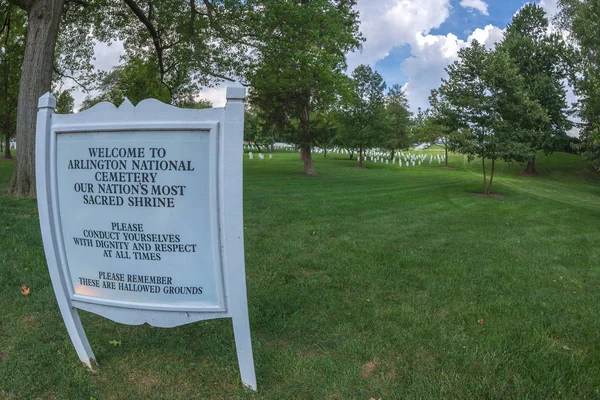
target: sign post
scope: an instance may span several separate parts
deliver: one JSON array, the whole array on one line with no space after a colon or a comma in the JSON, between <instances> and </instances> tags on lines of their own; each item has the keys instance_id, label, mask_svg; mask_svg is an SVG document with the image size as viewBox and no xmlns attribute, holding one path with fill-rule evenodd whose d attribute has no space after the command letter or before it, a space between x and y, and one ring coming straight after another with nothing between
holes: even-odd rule
<instances>
[{"instance_id":1,"label":"sign post","mask_svg":"<svg viewBox=\"0 0 600 400\"><path fill-rule=\"evenodd\" d=\"M95 358L82 326L77 310L82 309L124 324L135 325L146 323L159 327L173 327L197 321L219 318L232 318L240 372L244 385L255 390L256 384L248 315L244 258L242 180L243 133L245 88L228 88L226 107L196 110L179 109L152 99L142 101L135 107L127 100L118 108L109 103L101 103L81 113L69 115L54 114L56 100L48 93L40 97L37 123L36 168L39 217L47 263L60 310L80 360L90 367Z\"/></svg>"}]
</instances>

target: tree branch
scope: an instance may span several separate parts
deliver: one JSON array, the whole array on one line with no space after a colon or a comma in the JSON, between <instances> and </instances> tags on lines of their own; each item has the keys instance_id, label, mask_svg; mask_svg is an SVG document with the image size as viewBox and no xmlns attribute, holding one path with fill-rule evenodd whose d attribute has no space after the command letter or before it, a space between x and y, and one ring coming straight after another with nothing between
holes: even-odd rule
<instances>
[{"instance_id":1,"label":"tree branch","mask_svg":"<svg viewBox=\"0 0 600 400\"><path fill-rule=\"evenodd\" d=\"M33 0L9 0L9 3L11 3L27 12L31 9L33 2Z\"/></svg>"},{"instance_id":2,"label":"tree branch","mask_svg":"<svg viewBox=\"0 0 600 400\"><path fill-rule=\"evenodd\" d=\"M53 71L62 78L65 78L70 79L83 89L85 91L89 93L90 89L80 82L74 77L66 74L62 72L58 69L56 65L53 65Z\"/></svg>"},{"instance_id":3,"label":"tree branch","mask_svg":"<svg viewBox=\"0 0 600 400\"><path fill-rule=\"evenodd\" d=\"M163 60L163 56L162 49L158 32L150 20L145 15L143 11L137 4L134 0L124 0L125 2L136 16L141 23L146 27L152 39L157 54L161 76L161 81L163 81L165 70Z\"/></svg>"},{"instance_id":4,"label":"tree branch","mask_svg":"<svg viewBox=\"0 0 600 400\"><path fill-rule=\"evenodd\" d=\"M65 5L70 4L76 4L80 5L84 7L89 7L90 5L91 4L87 2L82 0L66 0L65 3Z\"/></svg>"},{"instance_id":5,"label":"tree branch","mask_svg":"<svg viewBox=\"0 0 600 400\"><path fill-rule=\"evenodd\" d=\"M257 44L253 44L244 40L243 38L237 37L237 38L232 36L223 29L221 25L216 22L213 13L213 6L209 0L202 0L207 10L206 16L208 17L210 25L224 38L234 43L237 43L251 47L259 49L261 47Z\"/></svg>"},{"instance_id":6,"label":"tree branch","mask_svg":"<svg viewBox=\"0 0 600 400\"><path fill-rule=\"evenodd\" d=\"M152 5L150 5L149 14L147 18L143 11L134 0L124 0L125 2L136 16L141 23L145 26L152 39L157 56L159 66L161 82L167 89L169 92L172 101L173 96L172 89L165 81L165 76L166 72L164 64L163 51L164 49L161 45L160 33L153 24L150 19L152 12Z\"/></svg>"}]
</instances>

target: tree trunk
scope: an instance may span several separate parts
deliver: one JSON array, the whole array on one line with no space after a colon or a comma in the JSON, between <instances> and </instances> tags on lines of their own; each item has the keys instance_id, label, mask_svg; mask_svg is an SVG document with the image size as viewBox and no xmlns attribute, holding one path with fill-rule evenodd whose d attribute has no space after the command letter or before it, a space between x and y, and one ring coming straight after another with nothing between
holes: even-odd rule
<instances>
[{"instance_id":1,"label":"tree trunk","mask_svg":"<svg viewBox=\"0 0 600 400\"><path fill-rule=\"evenodd\" d=\"M395 150L391 150L391 154L390 155L389 160L393 160L395 155Z\"/></svg>"},{"instance_id":2,"label":"tree trunk","mask_svg":"<svg viewBox=\"0 0 600 400\"><path fill-rule=\"evenodd\" d=\"M445 167L448 167L448 145L449 144L445 143Z\"/></svg>"},{"instance_id":3,"label":"tree trunk","mask_svg":"<svg viewBox=\"0 0 600 400\"><path fill-rule=\"evenodd\" d=\"M485 157L482 157L483 171L484 190L484 195L487 195L487 183L486 170L485 161Z\"/></svg>"},{"instance_id":4,"label":"tree trunk","mask_svg":"<svg viewBox=\"0 0 600 400\"><path fill-rule=\"evenodd\" d=\"M304 162L304 173L310 175L317 175L313 166L311 148L308 146L304 146L302 147L301 148L301 158Z\"/></svg>"},{"instance_id":5,"label":"tree trunk","mask_svg":"<svg viewBox=\"0 0 600 400\"><path fill-rule=\"evenodd\" d=\"M362 169L363 166L363 158L364 156L362 144L361 145L359 149L359 164Z\"/></svg>"},{"instance_id":6,"label":"tree trunk","mask_svg":"<svg viewBox=\"0 0 600 400\"><path fill-rule=\"evenodd\" d=\"M28 21L26 45L21 74L17 112L17 125L16 136L18 155L13 175L9 187L9 194L20 197L36 195L35 165L35 142L37 103L40 96L51 89L54 55L60 20L65 0L33 0L28 11Z\"/></svg>"},{"instance_id":7,"label":"tree trunk","mask_svg":"<svg viewBox=\"0 0 600 400\"><path fill-rule=\"evenodd\" d=\"M491 169L490 176L490 180L487 191L486 195L488 195L488 197L491 193L493 181L494 174L495 168L495 159L492 159Z\"/></svg>"},{"instance_id":8,"label":"tree trunk","mask_svg":"<svg viewBox=\"0 0 600 400\"><path fill-rule=\"evenodd\" d=\"M324 158L328 157L327 156L327 149L325 146L324 151Z\"/></svg>"},{"instance_id":9,"label":"tree trunk","mask_svg":"<svg viewBox=\"0 0 600 400\"><path fill-rule=\"evenodd\" d=\"M4 157L7 158L12 158L12 156L10 146L10 134L9 129L5 129L4 136L4 146L5 152Z\"/></svg>"},{"instance_id":10,"label":"tree trunk","mask_svg":"<svg viewBox=\"0 0 600 400\"><path fill-rule=\"evenodd\" d=\"M528 175L536 175L537 173L535 166L535 158L532 159L528 161L526 169L523 172L523 174Z\"/></svg>"}]
</instances>

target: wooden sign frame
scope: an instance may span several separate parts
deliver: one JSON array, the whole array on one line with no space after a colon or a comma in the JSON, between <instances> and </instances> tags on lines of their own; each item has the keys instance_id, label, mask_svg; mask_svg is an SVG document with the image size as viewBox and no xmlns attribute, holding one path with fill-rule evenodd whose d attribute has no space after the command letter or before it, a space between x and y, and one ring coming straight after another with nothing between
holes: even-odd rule
<instances>
[{"instance_id":1,"label":"wooden sign frame","mask_svg":"<svg viewBox=\"0 0 600 400\"><path fill-rule=\"evenodd\" d=\"M78 315L78 309L85 310L123 324L138 325L145 323L159 327L173 327L198 321L219 318L232 318L238 359L242 381L245 386L257 390L251 342L246 289L244 255L242 179L244 111L245 88L230 88L226 92L227 102L226 107L195 110L181 109L150 99L142 101L135 108L127 99L118 109L110 103L100 103L81 113L66 115L53 114L57 102L49 92L39 98L36 139L36 164L37 198L42 236L47 263L56 297L63 319L80 360L90 368L95 358ZM62 144L60 135L77 135L101 146L103 137L113 137L121 131L139 135L141 144L153 134L166 135L170 132L201 133L210 140L209 166L203 174L208 174L209 185L210 233L215 272L215 301L206 304L201 302L185 304L114 299L76 293L70 272L76 265L69 265L70 256L63 229L72 216L69 209L61 206L60 182L67 173L59 168L59 150L69 142ZM110 214L111 206L93 205L89 211ZM62 202L68 204L70 193L63 193Z\"/></svg>"}]
</instances>

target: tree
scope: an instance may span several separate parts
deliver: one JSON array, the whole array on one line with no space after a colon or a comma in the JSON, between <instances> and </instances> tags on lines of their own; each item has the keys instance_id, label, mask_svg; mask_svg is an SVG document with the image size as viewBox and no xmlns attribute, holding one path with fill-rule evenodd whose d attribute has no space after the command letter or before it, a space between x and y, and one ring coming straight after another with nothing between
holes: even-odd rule
<instances>
[{"instance_id":1,"label":"tree","mask_svg":"<svg viewBox=\"0 0 600 400\"><path fill-rule=\"evenodd\" d=\"M342 127L342 139L346 147L357 149L359 153L360 166L363 167L364 150L377 145L382 145L388 142L389 138L386 134L390 126L387 122L385 116L385 99L384 92L386 85L381 75L369 66L359 65L352 73L352 90L349 95L341 117Z\"/></svg>"},{"instance_id":2,"label":"tree","mask_svg":"<svg viewBox=\"0 0 600 400\"><path fill-rule=\"evenodd\" d=\"M252 41L252 29L261 24L254 23L260 11L255 5L243 0L221 1L203 0L199 5L196 1L186 2L173 0L157 2L149 0L99 0L77 1L53 0L8 0L27 13L27 35L19 91L16 132L19 152L9 192L16 196L35 196L35 168L34 163L36 107L38 98L44 93L50 91L53 76L69 76L79 81L72 73L79 68L89 69L94 40L107 41L122 39L128 56L146 60L152 55L162 84L169 93L172 100L177 98L179 88L196 88L208 83L212 79L231 79L226 76L240 74L251 53L245 50L246 42Z\"/></svg>"},{"instance_id":3,"label":"tree","mask_svg":"<svg viewBox=\"0 0 600 400\"><path fill-rule=\"evenodd\" d=\"M333 112L323 112L319 113L314 113L312 119L313 144L323 149L324 158L327 158L327 150L332 147L340 131L340 127L336 117Z\"/></svg>"},{"instance_id":4,"label":"tree","mask_svg":"<svg viewBox=\"0 0 600 400\"><path fill-rule=\"evenodd\" d=\"M579 99L577 103L577 112L582 121L579 134L581 141L580 149L586 155L588 160L596 169L600 171L600 23L600 0L558 0L560 11L557 17L557 21L560 27L569 32L568 38L575 47L575 62L571 64L571 73L570 80Z\"/></svg>"},{"instance_id":5,"label":"tree","mask_svg":"<svg viewBox=\"0 0 600 400\"><path fill-rule=\"evenodd\" d=\"M305 174L315 174L312 158L311 147L314 143L315 133L312 124L312 113L327 111L331 105L338 100L347 78L343 73L346 67L345 54L357 48L361 39L358 29L358 14L354 9L356 0L269 0L259 2L264 16L260 31L265 33L259 38L256 67L252 68L248 76L248 81L252 89L249 95L249 100L253 107L259 109L266 124L284 132L295 131L293 142L299 146Z\"/></svg>"},{"instance_id":6,"label":"tree","mask_svg":"<svg viewBox=\"0 0 600 400\"><path fill-rule=\"evenodd\" d=\"M74 103L74 99L69 91L65 90L60 93L57 97L57 103L56 107L55 112L59 114L69 114L73 113Z\"/></svg>"},{"instance_id":7,"label":"tree","mask_svg":"<svg viewBox=\"0 0 600 400\"><path fill-rule=\"evenodd\" d=\"M246 108L245 112L244 129L244 141L252 144L256 146L259 152L263 152L262 147L266 148L274 144L275 141L269 126L267 126L258 114L253 109Z\"/></svg>"},{"instance_id":8,"label":"tree","mask_svg":"<svg viewBox=\"0 0 600 400\"><path fill-rule=\"evenodd\" d=\"M444 146L445 156L445 167L448 167L448 153L452 136L455 132L459 125L453 113L449 111L449 106L445 99L438 97L438 91L434 89L429 97L429 102L432 108L427 110L423 113L419 110L421 114L417 120L416 133L419 141L423 143L440 143Z\"/></svg>"},{"instance_id":9,"label":"tree","mask_svg":"<svg viewBox=\"0 0 600 400\"><path fill-rule=\"evenodd\" d=\"M539 126L548 122L548 117L537 101L531 100L524 88L524 81L518 70L506 52L489 51L475 40L472 45L459 51L459 59L446 68L448 75L439 89L440 103L448 106L441 109L448 120L455 121L459 130L452 140L454 149L468 156L469 161L477 157L482 159L484 189L484 195L491 195L496 160L515 161L525 159L532 156L532 149L526 144ZM486 169L486 158L491 160L490 178L488 183Z\"/></svg>"},{"instance_id":10,"label":"tree","mask_svg":"<svg viewBox=\"0 0 600 400\"><path fill-rule=\"evenodd\" d=\"M549 22L542 7L536 4L526 4L513 18L512 23L507 26L503 41L499 46L500 51L506 51L517 66L523 79L525 89L530 99L538 101L549 117L545 125L539 127L531 137L528 144L533 152L533 158L527 160L527 165L524 174L535 175L535 155L540 152L548 154L563 147L567 142L567 131L573 126L568 116L565 81L568 76L568 66L566 62L568 53L568 49L559 33L549 31Z\"/></svg>"},{"instance_id":11,"label":"tree","mask_svg":"<svg viewBox=\"0 0 600 400\"><path fill-rule=\"evenodd\" d=\"M4 145L6 158L12 158L10 147L10 141L15 131L17 108L18 90L20 75L20 67L23 58L25 43L25 14L18 8L10 4L5 0L0 0L0 140L4 140Z\"/></svg>"},{"instance_id":12,"label":"tree","mask_svg":"<svg viewBox=\"0 0 600 400\"><path fill-rule=\"evenodd\" d=\"M407 97L401 86L396 84L391 87L385 97L385 113L387 125L388 137L383 146L390 151L390 159L393 159L396 150L408 149L410 145L409 131L411 120L411 114Z\"/></svg>"}]
</instances>

